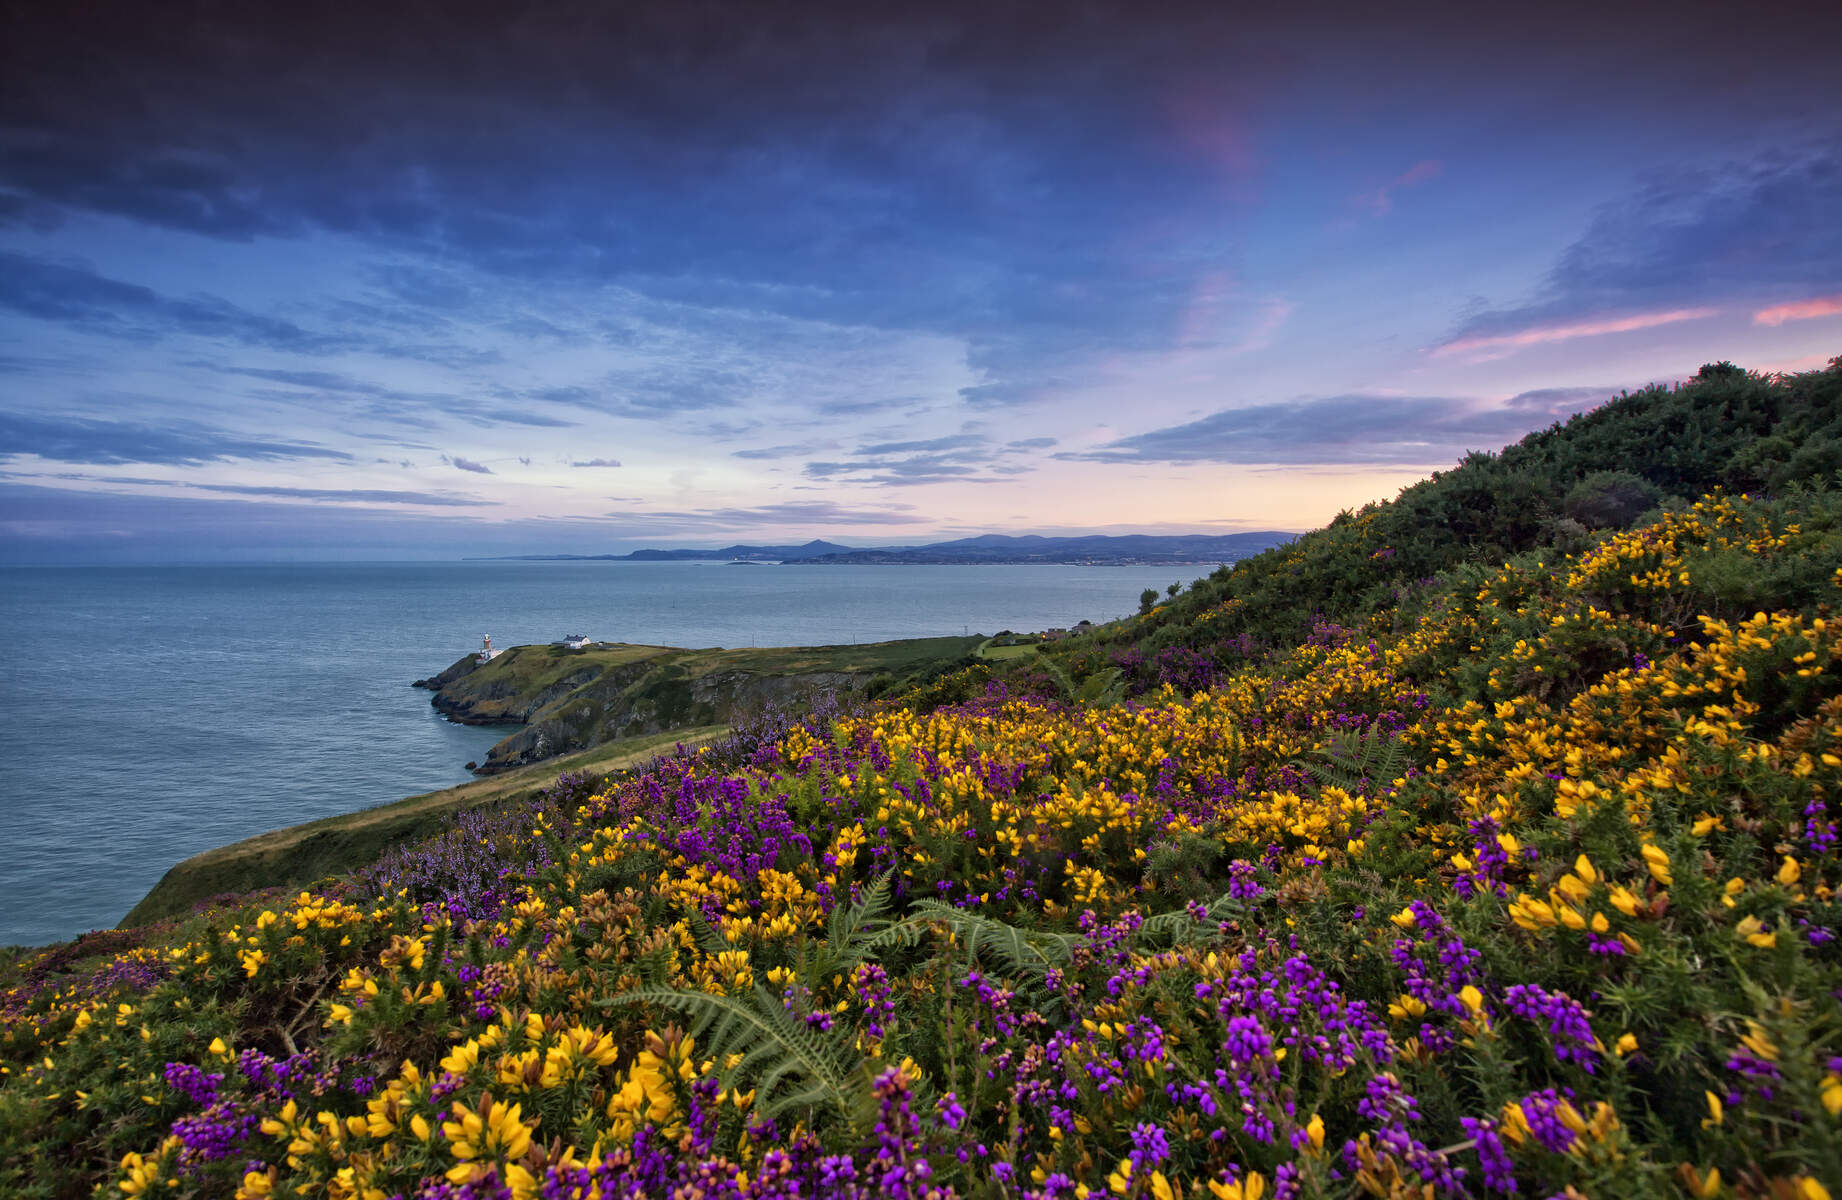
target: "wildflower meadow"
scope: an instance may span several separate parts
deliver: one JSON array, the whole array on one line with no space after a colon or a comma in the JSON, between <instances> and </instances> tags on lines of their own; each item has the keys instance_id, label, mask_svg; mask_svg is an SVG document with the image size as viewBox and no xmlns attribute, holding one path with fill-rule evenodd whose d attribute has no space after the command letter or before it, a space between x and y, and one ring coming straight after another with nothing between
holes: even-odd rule
<instances>
[{"instance_id":1,"label":"wildflower meadow","mask_svg":"<svg viewBox=\"0 0 1842 1200\"><path fill-rule=\"evenodd\" d=\"M969 663L907 695L671 757L610 783L565 777L539 804L468 815L446 834L296 896L261 896L22 958L0 1002L0 1195L21 1196L412 1198L839 1197L1177 1198L1674 1196L1826 1200L1842 1181L1842 859L1842 497L1815 472L1750 492L1707 487L1622 526L1549 525L1531 546L1426 532L1442 553L1394 540L1400 509L1383 504L1217 576L1117 628L1007 664ZM1834 371L1768 385L1813 390L1833 414ZM1330 566L1369 583L1296 594Z\"/></svg>"}]
</instances>

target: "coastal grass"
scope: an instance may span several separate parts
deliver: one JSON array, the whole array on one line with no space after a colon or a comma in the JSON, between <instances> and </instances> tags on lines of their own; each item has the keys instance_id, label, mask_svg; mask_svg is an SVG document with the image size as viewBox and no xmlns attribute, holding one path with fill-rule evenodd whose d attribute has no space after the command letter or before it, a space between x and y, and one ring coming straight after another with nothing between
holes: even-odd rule
<instances>
[{"instance_id":1,"label":"coastal grass","mask_svg":"<svg viewBox=\"0 0 1842 1200\"><path fill-rule=\"evenodd\" d=\"M904 639L869 643L787 647L687 648L621 643L597 643L577 650L549 644L511 647L467 676L474 686L489 684L509 697L529 696L589 670L623 667L655 659L681 668L688 678L722 671L740 671L769 676L823 672L862 673L903 671L972 653L987 640L982 634L969 636Z\"/></svg>"},{"instance_id":2,"label":"coastal grass","mask_svg":"<svg viewBox=\"0 0 1842 1200\"><path fill-rule=\"evenodd\" d=\"M456 814L467 810L533 799L565 772L610 776L638 767L677 745L698 745L719 738L728 728L720 725L682 729L612 742L448 788L276 830L204 852L175 865L121 921L122 928L188 915L196 906L224 895L276 888L294 888L362 867L394 845L428 837L448 827Z\"/></svg>"},{"instance_id":3,"label":"coastal grass","mask_svg":"<svg viewBox=\"0 0 1842 1200\"><path fill-rule=\"evenodd\" d=\"M475 667L465 658L424 685L434 687L436 707L452 719L477 724L522 724L486 753L482 769L491 772L615 741L684 728L723 724L841 687L876 691L903 687L969 657L985 639L970 635L899 640L848 645L690 649L610 643L575 649L546 645L512 647L488 664Z\"/></svg>"},{"instance_id":4,"label":"coastal grass","mask_svg":"<svg viewBox=\"0 0 1842 1200\"><path fill-rule=\"evenodd\" d=\"M1038 647L1032 644L1010 645L995 645L987 643L980 646L975 653L982 659L998 661L1015 660L1033 657L1038 654Z\"/></svg>"}]
</instances>

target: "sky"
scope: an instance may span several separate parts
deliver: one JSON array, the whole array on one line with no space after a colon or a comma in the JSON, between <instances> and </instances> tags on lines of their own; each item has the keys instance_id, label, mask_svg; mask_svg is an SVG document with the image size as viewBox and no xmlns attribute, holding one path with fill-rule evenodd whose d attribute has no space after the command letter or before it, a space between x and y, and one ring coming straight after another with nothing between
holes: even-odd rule
<instances>
[{"instance_id":1,"label":"sky","mask_svg":"<svg viewBox=\"0 0 1842 1200\"><path fill-rule=\"evenodd\" d=\"M1842 7L1772 1L1738 6L1303 4L1252 17L1229 4L521 3L6 3L0 15L0 563L423 558L829 540L855 545L910 544L969 534L1298 531L1617 395L1724 359L1759 370L1814 370L1842 351L1842 81L1825 55L1842 31Z\"/></svg>"}]
</instances>

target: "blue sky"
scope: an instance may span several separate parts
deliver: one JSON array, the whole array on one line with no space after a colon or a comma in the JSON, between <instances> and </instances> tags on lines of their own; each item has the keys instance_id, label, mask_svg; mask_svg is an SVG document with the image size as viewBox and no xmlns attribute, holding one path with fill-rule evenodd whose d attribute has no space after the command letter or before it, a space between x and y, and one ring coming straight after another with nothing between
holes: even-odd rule
<instances>
[{"instance_id":1,"label":"blue sky","mask_svg":"<svg viewBox=\"0 0 1842 1200\"><path fill-rule=\"evenodd\" d=\"M1616 394L1724 358L1755 369L1812 369L1842 351L1842 77L1811 58L1842 23L1802 3L1732 9L1566 4L1494 18L1476 6L1305 6L1251 20L1220 5L670 5L177 5L54 6L9 15L0 50L0 562L429 556L785 541L914 542L969 533L1297 530Z\"/></svg>"}]
</instances>

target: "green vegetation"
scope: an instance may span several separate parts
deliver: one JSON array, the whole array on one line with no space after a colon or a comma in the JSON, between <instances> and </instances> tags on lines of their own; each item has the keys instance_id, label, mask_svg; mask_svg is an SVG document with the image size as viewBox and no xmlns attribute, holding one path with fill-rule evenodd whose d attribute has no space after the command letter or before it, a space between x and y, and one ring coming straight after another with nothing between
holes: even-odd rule
<instances>
[{"instance_id":1,"label":"green vegetation","mask_svg":"<svg viewBox=\"0 0 1842 1200\"><path fill-rule=\"evenodd\" d=\"M985 640L977 636L910 639L867 644L810 647L685 649L617 643L570 649L553 645L514 646L484 665L467 656L422 685L434 688L434 707L455 720L478 724L521 723L523 727L490 749L482 770L496 771L594 747L602 743L683 729L725 724L766 711L799 708L812 696L844 690L873 694L911 683L974 652Z\"/></svg>"},{"instance_id":2,"label":"green vegetation","mask_svg":"<svg viewBox=\"0 0 1842 1200\"><path fill-rule=\"evenodd\" d=\"M1050 650L1076 678L1131 657L1124 666L1142 688L1158 675L1158 655L1202 653L1219 666L1254 660L1307 638L1316 619L1354 626L1463 563L1491 566L1529 551L1581 552L1591 531L1624 528L1658 505L1680 505L1712 491L1754 495L1823 484L1842 473L1842 367L1787 377L1753 375L1724 363L1705 367L1686 385L1625 394L1564 424L1533 433L1499 453L1470 453L1459 466L1404 489L1396 499L1341 514L1322 530L1217 571L1161 605L1149 590L1140 600L1145 619L1098 630L1093 638L1063 642Z\"/></svg>"},{"instance_id":3,"label":"green vegetation","mask_svg":"<svg viewBox=\"0 0 1842 1200\"><path fill-rule=\"evenodd\" d=\"M391 847L430 837L452 826L459 813L530 801L566 774L586 774L598 779L625 773L676 747L706 744L728 732L724 726L708 726L617 741L445 789L272 831L196 855L172 867L154 888L120 921L124 928L179 916L212 899L273 888L292 889L312 884L365 866Z\"/></svg>"},{"instance_id":4,"label":"green vegetation","mask_svg":"<svg viewBox=\"0 0 1842 1200\"><path fill-rule=\"evenodd\" d=\"M811 714L591 786L579 780L459 823L313 892L53 947L0 975L0 1193L44 1200L91 1195L359 1200L571 1196L1304 1200L1578 1197L1828 1200L1842 1167L1842 496L1829 459L1842 399L1842 365L1770 380L1716 365L1682 389L1642 393L1449 472L1194 586L1144 615L1032 645L1013 636L923 662L905 689L862 711Z\"/></svg>"}]
</instances>

